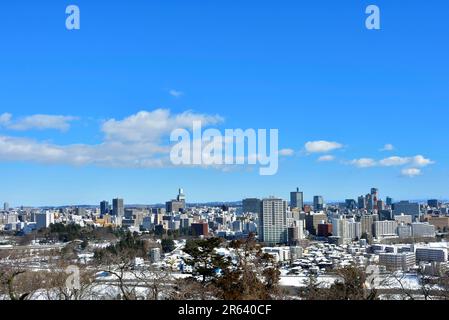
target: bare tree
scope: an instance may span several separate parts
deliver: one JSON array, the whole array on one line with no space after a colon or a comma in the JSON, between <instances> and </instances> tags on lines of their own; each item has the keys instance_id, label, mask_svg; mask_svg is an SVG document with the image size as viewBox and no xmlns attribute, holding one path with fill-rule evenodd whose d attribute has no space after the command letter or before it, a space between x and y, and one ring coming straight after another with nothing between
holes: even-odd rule
<instances>
[{"instance_id":1,"label":"bare tree","mask_svg":"<svg viewBox=\"0 0 449 320\"><path fill-rule=\"evenodd\" d=\"M36 291L38 291L42 286L42 279L37 272L27 269L26 266L29 261L29 252L22 250L11 249L1 251L0 260L0 294L4 295L11 300L23 300L30 299Z\"/></svg>"},{"instance_id":2,"label":"bare tree","mask_svg":"<svg viewBox=\"0 0 449 320\"><path fill-rule=\"evenodd\" d=\"M137 280L139 280L140 284L147 289L147 293L145 298L148 300L159 300L170 295L170 291L174 283L174 279L170 270L164 270L151 265L143 267L131 272Z\"/></svg>"}]
</instances>

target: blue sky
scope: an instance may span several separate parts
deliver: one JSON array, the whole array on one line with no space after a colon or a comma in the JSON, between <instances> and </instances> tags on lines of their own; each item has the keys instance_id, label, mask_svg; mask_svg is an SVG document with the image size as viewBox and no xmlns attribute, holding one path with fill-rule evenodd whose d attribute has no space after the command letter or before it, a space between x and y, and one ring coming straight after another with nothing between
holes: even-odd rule
<instances>
[{"instance_id":1,"label":"blue sky","mask_svg":"<svg viewBox=\"0 0 449 320\"><path fill-rule=\"evenodd\" d=\"M388 195L398 200L433 197L448 198L449 159L447 149L447 117L449 113L449 24L449 3L445 1L243 1L71 1L19 1L1 5L0 16L0 169L1 174L0 199L15 206L32 205L94 204L120 195L128 203L160 203L175 196L178 187L184 187L189 201L229 201L251 196L277 195L288 199L288 193L298 187L304 190L306 201L318 194L329 200L353 198L378 186L382 198ZM133 117L141 111L148 120L161 119L173 125L179 117L191 116L209 120L216 128L278 128L280 148L294 150L293 156L281 157L278 172L275 176L260 176L257 170L223 170L211 168L177 168L161 165L133 166L133 161L147 145L123 140L123 125L130 131ZM65 8L70 4L77 4L81 11L81 30L69 31L65 28ZM381 11L381 30L367 30L365 8L370 4L377 4ZM340 148L320 153L306 152L305 143L317 141L336 142ZM167 130L155 131L149 146L164 145L168 141ZM394 149L380 151L389 143ZM323 156L332 161L317 161ZM112 142L123 143L112 148Z\"/></svg>"}]
</instances>

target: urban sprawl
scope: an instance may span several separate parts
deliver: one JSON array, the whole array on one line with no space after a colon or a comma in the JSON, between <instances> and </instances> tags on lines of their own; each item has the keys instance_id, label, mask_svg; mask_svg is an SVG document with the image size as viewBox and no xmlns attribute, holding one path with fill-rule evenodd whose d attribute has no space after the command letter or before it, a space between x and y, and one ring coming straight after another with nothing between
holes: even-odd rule
<instances>
[{"instance_id":1,"label":"urban sprawl","mask_svg":"<svg viewBox=\"0 0 449 320\"><path fill-rule=\"evenodd\" d=\"M449 299L449 265L448 261L449 203L435 199L419 201L395 201L389 197L381 198L378 189L372 188L367 194L339 203L326 203L322 196L315 196L308 203L299 188L290 193L290 201L278 197L248 198L235 203L193 204L187 202L183 189L179 189L177 196L163 205L125 205L124 199L118 198L101 202L96 206L73 206L37 208L29 207L10 207L6 202L0 216L0 299L270 299Z\"/></svg>"}]
</instances>

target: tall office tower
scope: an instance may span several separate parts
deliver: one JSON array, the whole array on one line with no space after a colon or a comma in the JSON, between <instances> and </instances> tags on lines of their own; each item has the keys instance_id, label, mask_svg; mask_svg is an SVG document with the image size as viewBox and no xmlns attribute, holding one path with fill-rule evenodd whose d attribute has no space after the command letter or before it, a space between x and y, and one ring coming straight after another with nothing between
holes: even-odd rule
<instances>
[{"instance_id":1,"label":"tall office tower","mask_svg":"<svg viewBox=\"0 0 449 320\"><path fill-rule=\"evenodd\" d=\"M186 199L184 192L182 188L179 188L177 198L176 200L179 202L181 202L185 205L183 205L183 209L185 209Z\"/></svg>"},{"instance_id":2,"label":"tall office tower","mask_svg":"<svg viewBox=\"0 0 449 320\"><path fill-rule=\"evenodd\" d=\"M256 198L246 198L248 199L243 199L242 203L243 207L243 213L253 213L258 214L260 213L261 205L261 200Z\"/></svg>"},{"instance_id":3,"label":"tall office tower","mask_svg":"<svg viewBox=\"0 0 449 320\"><path fill-rule=\"evenodd\" d=\"M373 196L371 194L367 194L365 198L366 204L366 208L369 212L370 211L374 210L374 203Z\"/></svg>"},{"instance_id":4,"label":"tall office tower","mask_svg":"<svg viewBox=\"0 0 449 320\"><path fill-rule=\"evenodd\" d=\"M358 209L365 209L366 207L366 201L364 196L359 196L358 199Z\"/></svg>"},{"instance_id":5,"label":"tall office tower","mask_svg":"<svg viewBox=\"0 0 449 320\"><path fill-rule=\"evenodd\" d=\"M261 202L261 207L259 215L259 229L258 227L259 240L270 245L279 244L288 244L287 207L287 202L281 199L272 197L272 198L263 199Z\"/></svg>"},{"instance_id":6,"label":"tall office tower","mask_svg":"<svg viewBox=\"0 0 449 320\"><path fill-rule=\"evenodd\" d=\"M385 202L381 200L378 200L377 203L377 208L379 211L384 210L385 210Z\"/></svg>"},{"instance_id":7,"label":"tall office tower","mask_svg":"<svg viewBox=\"0 0 449 320\"><path fill-rule=\"evenodd\" d=\"M109 205L108 201L101 201L100 204L100 212L101 216L108 214L109 214Z\"/></svg>"},{"instance_id":8,"label":"tall office tower","mask_svg":"<svg viewBox=\"0 0 449 320\"><path fill-rule=\"evenodd\" d=\"M9 204L10 203L6 202L4 204L4 211L9 211Z\"/></svg>"},{"instance_id":9,"label":"tall office tower","mask_svg":"<svg viewBox=\"0 0 449 320\"><path fill-rule=\"evenodd\" d=\"M179 213L179 212L184 210L185 208L185 203L184 201L172 200L166 202L166 212L169 213Z\"/></svg>"},{"instance_id":10,"label":"tall office tower","mask_svg":"<svg viewBox=\"0 0 449 320\"><path fill-rule=\"evenodd\" d=\"M377 208L378 194L378 189L376 188L371 188L371 195L373 203L373 209L379 209Z\"/></svg>"},{"instance_id":11,"label":"tall office tower","mask_svg":"<svg viewBox=\"0 0 449 320\"><path fill-rule=\"evenodd\" d=\"M420 205L417 203L412 203L408 201L401 201L394 204L394 208L393 213L394 216L403 214L412 216L412 220L419 220L419 219L421 215Z\"/></svg>"},{"instance_id":12,"label":"tall office tower","mask_svg":"<svg viewBox=\"0 0 449 320\"><path fill-rule=\"evenodd\" d=\"M362 215L360 219L361 226L361 230L362 234L366 233L368 235L373 235L374 217L373 215Z\"/></svg>"},{"instance_id":13,"label":"tall office tower","mask_svg":"<svg viewBox=\"0 0 449 320\"><path fill-rule=\"evenodd\" d=\"M124 209L124 203L123 199L115 198L117 199L113 199L113 206L112 215L117 216L123 217L125 212Z\"/></svg>"},{"instance_id":14,"label":"tall office tower","mask_svg":"<svg viewBox=\"0 0 449 320\"><path fill-rule=\"evenodd\" d=\"M313 201L313 205L314 211L320 211L324 210L324 201L322 196L314 196Z\"/></svg>"},{"instance_id":15,"label":"tall office tower","mask_svg":"<svg viewBox=\"0 0 449 320\"><path fill-rule=\"evenodd\" d=\"M386 205L390 207L393 205L393 199L390 197L386 197Z\"/></svg>"},{"instance_id":16,"label":"tall office tower","mask_svg":"<svg viewBox=\"0 0 449 320\"><path fill-rule=\"evenodd\" d=\"M291 209L297 208L301 210L303 210L304 203L303 202L303 192L301 192L300 193L299 188L297 188L296 192L291 192L290 195L290 205Z\"/></svg>"}]
</instances>

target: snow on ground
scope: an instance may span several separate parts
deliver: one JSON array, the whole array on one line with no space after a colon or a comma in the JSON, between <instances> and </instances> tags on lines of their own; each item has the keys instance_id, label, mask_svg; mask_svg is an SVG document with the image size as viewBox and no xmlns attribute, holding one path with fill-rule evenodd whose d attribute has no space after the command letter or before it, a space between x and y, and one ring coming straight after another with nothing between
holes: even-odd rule
<instances>
[{"instance_id":1,"label":"snow on ground","mask_svg":"<svg viewBox=\"0 0 449 320\"><path fill-rule=\"evenodd\" d=\"M421 287L419 280L417 276L412 274L405 274L398 277L400 282L392 277L380 276L376 285L376 289L401 289L401 282L405 290L406 289L411 290L419 290ZM308 280L308 276L304 275L300 275L290 276L282 275L279 283L281 286L292 287L305 287ZM334 284L338 277L330 275L321 275L317 277L317 282L321 284L321 287L329 287Z\"/></svg>"},{"instance_id":2,"label":"snow on ground","mask_svg":"<svg viewBox=\"0 0 449 320\"><path fill-rule=\"evenodd\" d=\"M281 276L279 284L282 286L291 287L305 287L309 277L305 275L297 275L293 276ZM338 278L335 276L331 276L321 275L323 276L318 276L317 282L321 285L320 286L325 288L330 286L335 283L335 282Z\"/></svg>"}]
</instances>

